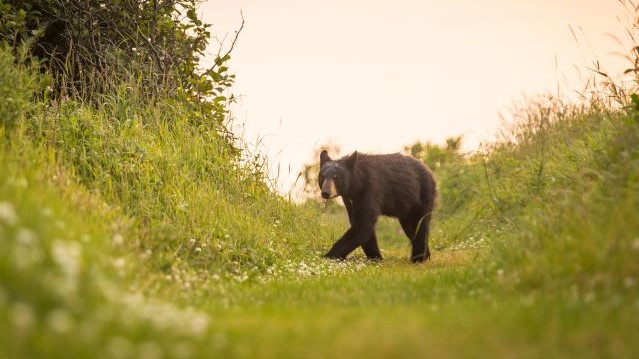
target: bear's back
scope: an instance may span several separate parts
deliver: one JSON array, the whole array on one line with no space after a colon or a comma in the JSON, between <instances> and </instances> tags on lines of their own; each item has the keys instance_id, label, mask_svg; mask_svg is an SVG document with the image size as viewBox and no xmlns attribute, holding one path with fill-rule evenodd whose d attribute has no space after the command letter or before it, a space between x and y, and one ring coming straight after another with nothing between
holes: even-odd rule
<instances>
[{"instance_id":1,"label":"bear's back","mask_svg":"<svg viewBox=\"0 0 639 359\"><path fill-rule=\"evenodd\" d=\"M365 191L379 204L382 214L390 216L400 216L429 204L423 202L433 202L435 194L435 186L434 179L429 169L420 161L414 158L396 153L395 154L373 155L360 155L356 166Z\"/></svg>"}]
</instances>

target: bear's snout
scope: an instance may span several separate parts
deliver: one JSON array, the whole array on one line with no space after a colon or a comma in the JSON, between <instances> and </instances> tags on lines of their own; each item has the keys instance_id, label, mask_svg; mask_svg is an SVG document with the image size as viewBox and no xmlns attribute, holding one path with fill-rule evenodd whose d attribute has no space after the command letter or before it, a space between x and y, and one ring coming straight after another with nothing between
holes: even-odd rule
<instances>
[{"instance_id":1,"label":"bear's snout","mask_svg":"<svg viewBox=\"0 0 639 359\"><path fill-rule=\"evenodd\" d=\"M335 184L335 182L331 179L327 179L322 183L321 190L321 194L322 198L326 199L330 199L335 197L338 196L337 190Z\"/></svg>"}]
</instances>

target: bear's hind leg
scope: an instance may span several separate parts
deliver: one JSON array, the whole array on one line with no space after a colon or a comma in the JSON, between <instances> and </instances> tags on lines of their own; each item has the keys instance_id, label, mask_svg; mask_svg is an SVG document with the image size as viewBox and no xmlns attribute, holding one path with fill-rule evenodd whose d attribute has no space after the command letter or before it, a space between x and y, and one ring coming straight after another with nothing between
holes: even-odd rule
<instances>
[{"instance_id":1,"label":"bear's hind leg","mask_svg":"<svg viewBox=\"0 0 639 359\"><path fill-rule=\"evenodd\" d=\"M400 218L400 223L405 233L410 240L412 245L411 262L422 262L430 258L430 252L428 246L428 239L430 219L430 214L426 215L401 219Z\"/></svg>"},{"instance_id":2,"label":"bear's hind leg","mask_svg":"<svg viewBox=\"0 0 639 359\"><path fill-rule=\"evenodd\" d=\"M414 239L412 243L412 251L411 262L422 262L430 258L430 253L428 243L429 230L430 226L431 214L426 214L418 219L417 226L417 232Z\"/></svg>"},{"instance_id":3,"label":"bear's hind leg","mask_svg":"<svg viewBox=\"0 0 639 359\"><path fill-rule=\"evenodd\" d=\"M361 246L363 250L367 257L368 258L372 260L381 260L383 259L380 251L378 245L376 235L373 231L373 233L370 239L365 243Z\"/></svg>"}]
</instances>

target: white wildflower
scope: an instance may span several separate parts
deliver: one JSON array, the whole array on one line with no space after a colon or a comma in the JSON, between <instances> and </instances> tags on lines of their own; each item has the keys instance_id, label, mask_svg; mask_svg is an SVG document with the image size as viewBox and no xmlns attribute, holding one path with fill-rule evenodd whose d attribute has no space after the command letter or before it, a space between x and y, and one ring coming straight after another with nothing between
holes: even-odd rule
<instances>
[{"instance_id":1,"label":"white wildflower","mask_svg":"<svg viewBox=\"0 0 639 359\"><path fill-rule=\"evenodd\" d=\"M2 201L1 203L0 201L0 221L1 221L8 225L12 226L16 224L18 219L18 217L12 204L12 203L6 201Z\"/></svg>"},{"instance_id":2,"label":"white wildflower","mask_svg":"<svg viewBox=\"0 0 639 359\"><path fill-rule=\"evenodd\" d=\"M77 281L81 264L82 254L80 245L76 242L66 241L59 239L55 239L52 244L51 253L55 262L63 272L65 280L59 288L62 293L74 292L77 286Z\"/></svg>"},{"instance_id":3,"label":"white wildflower","mask_svg":"<svg viewBox=\"0 0 639 359\"><path fill-rule=\"evenodd\" d=\"M41 247L37 245L38 237L33 231L27 228L19 228L16 234L16 239L17 245L14 250L14 256L16 260L17 267L21 269L26 269L37 263L41 262L44 256Z\"/></svg>"},{"instance_id":4,"label":"white wildflower","mask_svg":"<svg viewBox=\"0 0 639 359\"><path fill-rule=\"evenodd\" d=\"M36 243L37 239L38 239L36 234L31 230L27 228L19 228L16 234L16 240L18 244L25 246L31 246Z\"/></svg>"},{"instance_id":5,"label":"white wildflower","mask_svg":"<svg viewBox=\"0 0 639 359\"><path fill-rule=\"evenodd\" d=\"M133 352L133 346L131 342L126 338L117 336L110 339L108 343L108 349L109 357L117 359L124 358L129 358L134 357Z\"/></svg>"},{"instance_id":6,"label":"white wildflower","mask_svg":"<svg viewBox=\"0 0 639 359\"><path fill-rule=\"evenodd\" d=\"M147 260L152 257L153 253L151 249L148 249L141 253L140 256L142 260Z\"/></svg>"},{"instance_id":7,"label":"white wildflower","mask_svg":"<svg viewBox=\"0 0 639 359\"><path fill-rule=\"evenodd\" d=\"M28 304L22 303L15 303L11 311L11 318L15 326L22 330L27 329L32 326L35 322L35 316L32 309Z\"/></svg>"},{"instance_id":8,"label":"white wildflower","mask_svg":"<svg viewBox=\"0 0 639 359\"><path fill-rule=\"evenodd\" d=\"M636 282L634 278L630 276L626 276L628 277L625 277L623 283L625 288L630 288L634 287L635 283Z\"/></svg>"},{"instance_id":9,"label":"white wildflower","mask_svg":"<svg viewBox=\"0 0 639 359\"><path fill-rule=\"evenodd\" d=\"M113 236L112 241L113 246L117 246L116 247L123 245L124 241L124 239L122 235L118 233Z\"/></svg>"},{"instance_id":10,"label":"white wildflower","mask_svg":"<svg viewBox=\"0 0 639 359\"><path fill-rule=\"evenodd\" d=\"M146 341L148 342L141 343L138 348L138 358L145 359L158 359L163 357L163 351L162 347L158 344L151 341Z\"/></svg>"},{"instance_id":11,"label":"white wildflower","mask_svg":"<svg viewBox=\"0 0 639 359\"><path fill-rule=\"evenodd\" d=\"M209 318L206 314L194 311L186 312L190 315L186 317L189 319L190 330L192 334L197 335L201 335L208 329L209 325Z\"/></svg>"},{"instance_id":12,"label":"white wildflower","mask_svg":"<svg viewBox=\"0 0 639 359\"><path fill-rule=\"evenodd\" d=\"M15 179L13 183L16 187L20 187L25 188L28 186L28 182L26 178L22 177L16 180Z\"/></svg>"},{"instance_id":13,"label":"white wildflower","mask_svg":"<svg viewBox=\"0 0 639 359\"><path fill-rule=\"evenodd\" d=\"M242 275L233 276L234 280L240 283L241 283L247 280L248 279L248 275L245 273L240 274Z\"/></svg>"},{"instance_id":14,"label":"white wildflower","mask_svg":"<svg viewBox=\"0 0 639 359\"><path fill-rule=\"evenodd\" d=\"M121 258L115 258L117 259L113 260L113 264L116 269L121 270L125 268L126 262L124 258L120 257Z\"/></svg>"},{"instance_id":15,"label":"white wildflower","mask_svg":"<svg viewBox=\"0 0 639 359\"><path fill-rule=\"evenodd\" d=\"M595 300L596 296L594 292L592 291L588 292L584 295L584 301L586 304L590 304L591 303Z\"/></svg>"},{"instance_id":16,"label":"white wildflower","mask_svg":"<svg viewBox=\"0 0 639 359\"><path fill-rule=\"evenodd\" d=\"M54 309L47 317L47 324L53 331L57 333L62 334L66 333L70 331L73 325L73 319L67 310L59 309Z\"/></svg>"}]
</instances>

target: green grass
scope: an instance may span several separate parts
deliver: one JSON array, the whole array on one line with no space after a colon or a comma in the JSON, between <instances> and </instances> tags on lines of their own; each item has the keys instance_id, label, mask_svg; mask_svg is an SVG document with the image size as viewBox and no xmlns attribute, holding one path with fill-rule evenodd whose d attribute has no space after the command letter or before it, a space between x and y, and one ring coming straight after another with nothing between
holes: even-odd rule
<instances>
[{"instance_id":1,"label":"green grass","mask_svg":"<svg viewBox=\"0 0 639 359\"><path fill-rule=\"evenodd\" d=\"M18 65L6 50L0 51L0 77L13 80L0 82L0 114L10 113L0 129L0 357L182 358L199 357L323 357L332 356L379 357L408 356L455 357L636 357L639 352L639 145L639 127L634 110L618 110L606 105L579 107L542 100L528 104L521 112L523 120L509 132L512 136L471 157L457 157L436 171L442 197L431 236L432 260L420 266L408 263L409 244L395 220L381 219L377 231L385 261L369 262L359 250L345 262L326 261L320 256L346 228L346 215L340 207L290 203L266 188L259 158L245 158L218 124L195 121L188 104L175 101L144 103L133 84L90 105L71 99L53 105L37 98L41 80L29 66Z\"/></svg>"}]
</instances>

